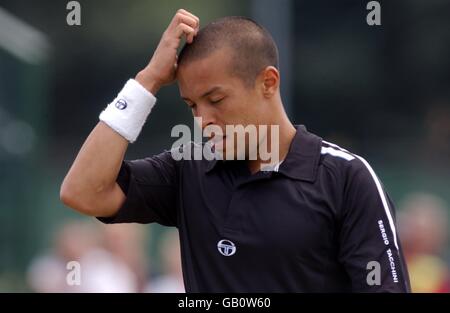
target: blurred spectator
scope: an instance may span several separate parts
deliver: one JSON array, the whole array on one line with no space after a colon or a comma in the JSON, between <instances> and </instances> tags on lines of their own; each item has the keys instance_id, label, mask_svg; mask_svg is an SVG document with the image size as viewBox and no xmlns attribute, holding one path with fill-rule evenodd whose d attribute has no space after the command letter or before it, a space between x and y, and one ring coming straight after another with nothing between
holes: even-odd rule
<instances>
[{"instance_id":1,"label":"blurred spectator","mask_svg":"<svg viewBox=\"0 0 450 313\"><path fill-rule=\"evenodd\" d=\"M399 217L399 229L405 256L407 262L411 283L412 292L425 292L429 293L446 292L450 292L450 276L449 267L443 257L446 248L448 232L448 209L444 201L438 197L430 194L424 194L419 193L409 195L402 204Z\"/></svg>"},{"instance_id":2,"label":"blurred spectator","mask_svg":"<svg viewBox=\"0 0 450 313\"><path fill-rule=\"evenodd\" d=\"M435 167L439 170L444 166L448 166L450 159L450 103L443 100L437 102L429 107L427 110L424 121L425 125L425 139L423 147L421 149L421 158L426 161L428 165Z\"/></svg>"},{"instance_id":3,"label":"blurred spectator","mask_svg":"<svg viewBox=\"0 0 450 313\"><path fill-rule=\"evenodd\" d=\"M184 293L185 291L182 272L181 261L180 246L178 234L178 231L175 230L165 231L164 236L161 240L161 255L164 273L151 281L147 286L146 291L152 293Z\"/></svg>"},{"instance_id":4,"label":"blurred spectator","mask_svg":"<svg viewBox=\"0 0 450 313\"><path fill-rule=\"evenodd\" d=\"M37 257L30 265L28 273L28 281L31 288L37 292L138 292L138 280L136 272L130 265L133 253L129 253L124 247L124 242L133 237L131 227L134 225L118 225L107 230L97 224L81 221L74 221L63 225L56 234L55 241L55 246L52 251ZM80 263L81 284L73 286L67 284L66 278L69 271L66 267L69 261L76 261ZM130 246L134 247L132 242Z\"/></svg>"},{"instance_id":5,"label":"blurred spectator","mask_svg":"<svg viewBox=\"0 0 450 313\"><path fill-rule=\"evenodd\" d=\"M137 279L137 291L143 291L147 282L149 261L146 246L148 235L146 225L134 224L118 224L106 225L102 224L103 232L103 247L127 265Z\"/></svg>"}]
</instances>

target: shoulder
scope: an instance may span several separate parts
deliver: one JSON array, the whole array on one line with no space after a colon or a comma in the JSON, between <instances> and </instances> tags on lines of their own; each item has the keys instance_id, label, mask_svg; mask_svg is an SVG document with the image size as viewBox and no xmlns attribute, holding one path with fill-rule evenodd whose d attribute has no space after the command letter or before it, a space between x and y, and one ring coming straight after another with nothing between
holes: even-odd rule
<instances>
[{"instance_id":1,"label":"shoulder","mask_svg":"<svg viewBox=\"0 0 450 313\"><path fill-rule=\"evenodd\" d=\"M362 157L346 149L328 141L322 140L321 153L319 164L325 169L345 182L357 179L358 180L372 180L377 179L374 171L371 165Z\"/></svg>"}]
</instances>

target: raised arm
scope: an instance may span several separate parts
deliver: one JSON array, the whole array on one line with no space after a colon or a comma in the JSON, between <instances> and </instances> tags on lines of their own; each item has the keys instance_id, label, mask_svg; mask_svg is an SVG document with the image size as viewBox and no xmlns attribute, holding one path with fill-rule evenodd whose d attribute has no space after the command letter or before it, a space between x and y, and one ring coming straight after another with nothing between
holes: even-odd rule
<instances>
[{"instance_id":1,"label":"raised arm","mask_svg":"<svg viewBox=\"0 0 450 313\"><path fill-rule=\"evenodd\" d=\"M135 80L131 82L132 96L123 91L104 112L108 111L105 118L100 121L88 136L66 176L61 186L60 195L61 201L66 205L84 214L101 217L106 217L115 215L127 198L116 181L128 144L135 140L146 118L140 112L149 113L154 102L152 98L162 86L170 84L175 80L177 53L182 37L186 36L186 42L191 43L199 28L199 18L182 9L177 12L164 33L148 65L136 75ZM124 108L132 104L139 109L129 108L132 113L125 119L119 114L126 114ZM130 102L120 102L122 97Z\"/></svg>"}]
</instances>

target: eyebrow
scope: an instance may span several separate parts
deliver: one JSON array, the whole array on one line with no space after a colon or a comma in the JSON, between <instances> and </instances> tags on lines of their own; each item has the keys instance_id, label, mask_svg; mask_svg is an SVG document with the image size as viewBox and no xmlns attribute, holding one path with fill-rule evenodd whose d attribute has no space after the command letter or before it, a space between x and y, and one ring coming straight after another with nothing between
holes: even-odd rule
<instances>
[{"instance_id":1,"label":"eyebrow","mask_svg":"<svg viewBox=\"0 0 450 313\"><path fill-rule=\"evenodd\" d=\"M200 98L204 98L217 91L221 89L221 87L220 86L216 86L212 88L208 91L203 94ZM184 100L192 101L188 98L184 97L181 98Z\"/></svg>"}]
</instances>

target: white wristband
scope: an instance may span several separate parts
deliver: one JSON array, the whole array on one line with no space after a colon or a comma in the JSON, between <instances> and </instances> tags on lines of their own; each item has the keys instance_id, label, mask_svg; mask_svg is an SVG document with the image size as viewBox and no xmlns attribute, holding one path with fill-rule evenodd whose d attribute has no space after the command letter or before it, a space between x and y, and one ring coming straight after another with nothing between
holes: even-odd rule
<instances>
[{"instance_id":1,"label":"white wristband","mask_svg":"<svg viewBox=\"0 0 450 313\"><path fill-rule=\"evenodd\" d=\"M156 102L156 98L146 89L134 79L129 79L117 96L100 114L99 119L105 123L115 131L131 143L133 143L137 138L147 118Z\"/></svg>"}]
</instances>

